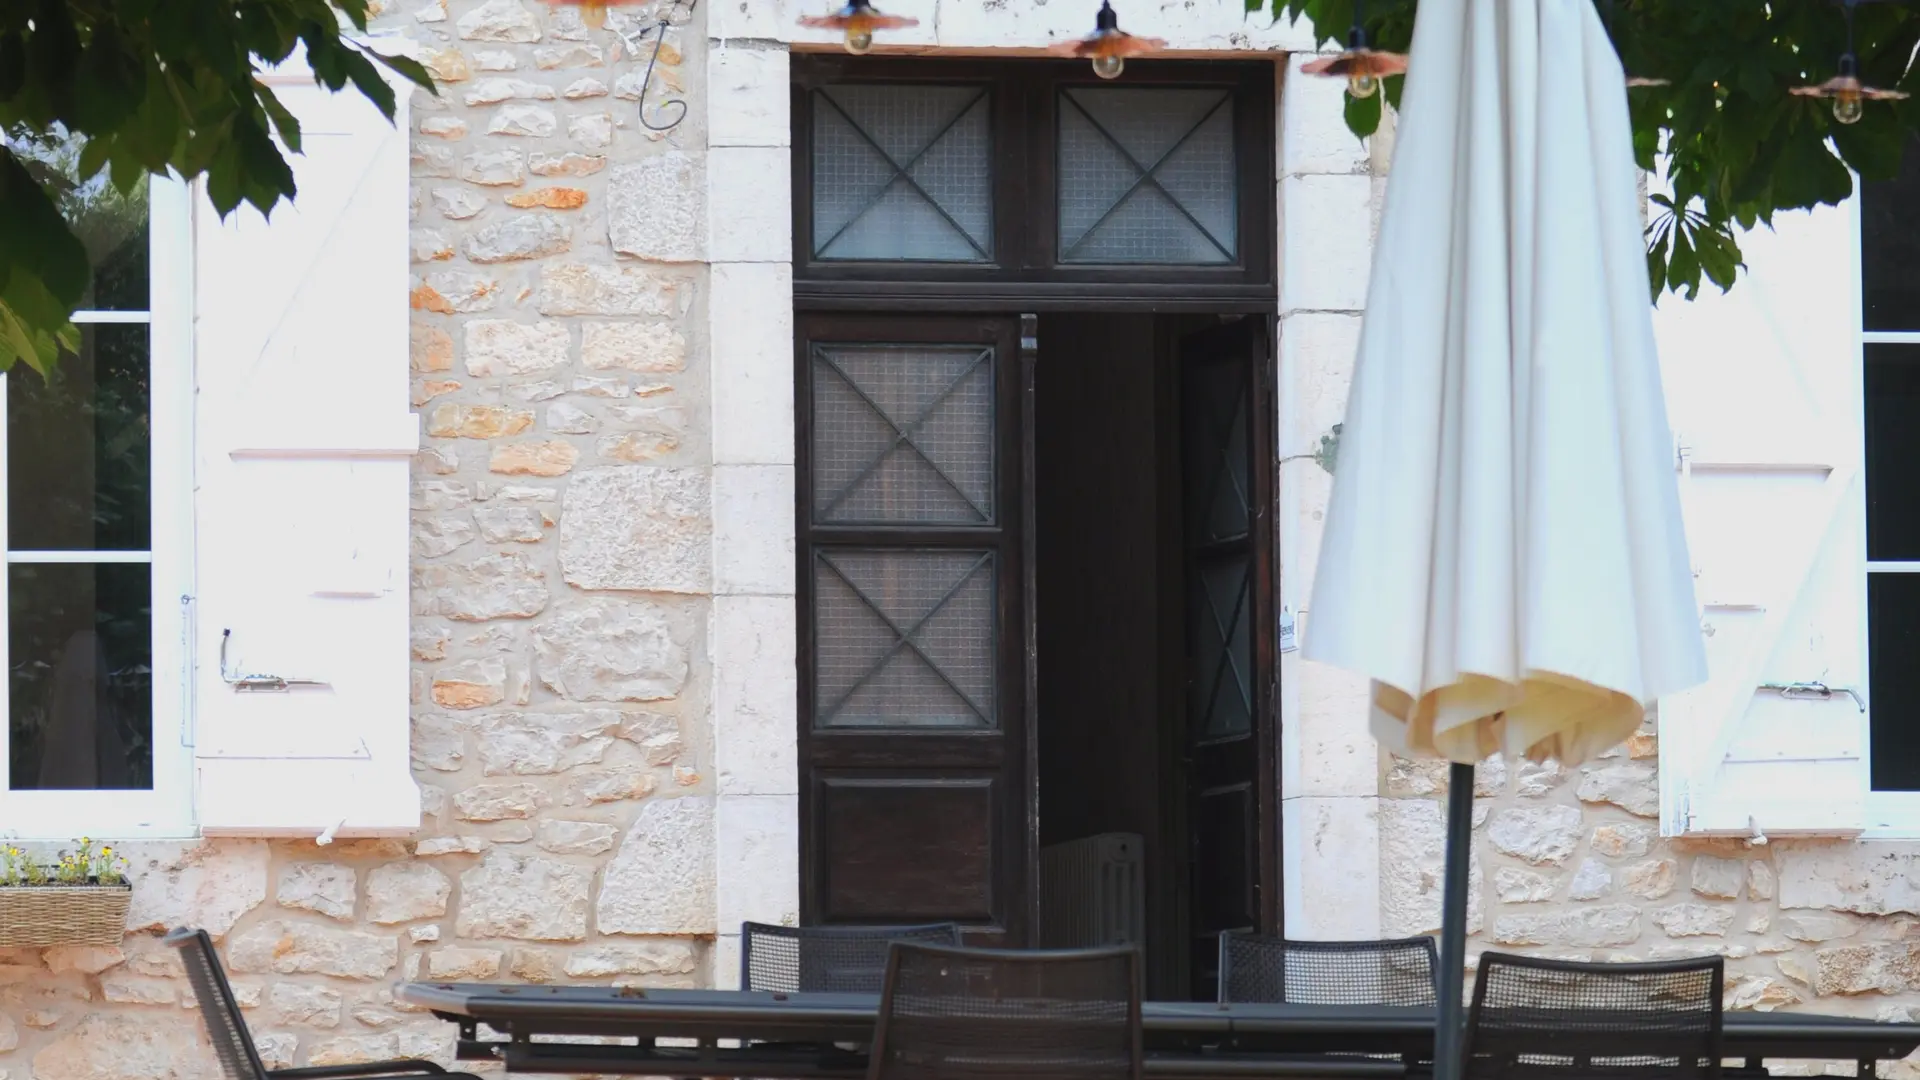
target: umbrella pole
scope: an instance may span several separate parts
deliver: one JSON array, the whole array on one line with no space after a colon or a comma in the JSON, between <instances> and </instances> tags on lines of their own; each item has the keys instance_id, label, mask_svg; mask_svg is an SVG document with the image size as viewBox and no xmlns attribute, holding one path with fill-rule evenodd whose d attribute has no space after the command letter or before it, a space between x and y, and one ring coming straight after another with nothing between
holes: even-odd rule
<instances>
[{"instance_id":1,"label":"umbrella pole","mask_svg":"<svg viewBox=\"0 0 1920 1080\"><path fill-rule=\"evenodd\" d=\"M1439 995L1435 1053L1435 1080L1458 1080L1462 1071L1461 1046L1464 1034L1463 1011L1464 971L1475 769L1472 764L1452 764L1449 775L1442 922L1439 965Z\"/></svg>"}]
</instances>

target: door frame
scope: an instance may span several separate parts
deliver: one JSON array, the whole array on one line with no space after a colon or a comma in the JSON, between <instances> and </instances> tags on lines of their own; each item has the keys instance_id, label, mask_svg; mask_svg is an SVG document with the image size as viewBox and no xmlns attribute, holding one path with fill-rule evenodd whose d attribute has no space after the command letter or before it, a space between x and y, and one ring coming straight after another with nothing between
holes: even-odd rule
<instances>
[{"instance_id":1,"label":"door frame","mask_svg":"<svg viewBox=\"0 0 1920 1080\"><path fill-rule=\"evenodd\" d=\"M1018 320L1019 347L1012 370L1017 431L1000 434L1019 456L1019 548L1023 643L1018 681L1001 684L1020 695L1024 745L1021 795L1025 815L1019 876L1008 894L1029 929L1038 926L1038 663L1033 600L1038 587L1030 515L1024 502L1032 493L1036 313L1093 310L1257 318L1266 321L1268 357L1256 370L1250 440L1255 457L1256 590L1262 591L1274 617L1254 622L1257 709L1259 903L1263 931L1280 934L1282 926L1279 758L1281 731L1277 619L1279 610L1277 387L1278 340L1277 147L1273 121L1278 101L1271 60L1173 61L1138 65L1151 82L1232 84L1243 107L1240 124L1242 223L1249 223L1242 276L1232 285L1204 268L1145 267L1111 274L1061 274L1038 264L1021 272L1011 267L958 273L928 264L889 264L875 272L825 270L804 251L811 184L805 99L812 86L837 72L853 71L862 80L889 81L889 63L899 82L937 80L906 65L948 63L953 77L990 79L1001 63L895 58L859 62L809 56L793 77L794 347L795 351L796 577L799 759L795 764L805 778L813 709L812 569L808 533L812 426L807 331L820 320L905 317L938 321L970 316ZM822 913L813 792L799 789L801 923L814 923ZM1032 167L995 183L996 198L1045 198L1031 174L1051 175L1051 168ZM1181 818L1162 822L1164 833L1186 836L1183 769L1172 805ZM1044 85L1054 65L1022 58L1003 63L1031 72L1032 85ZM1178 762L1185 732L1171 741ZM1176 356L1169 339L1161 354Z\"/></svg>"}]
</instances>

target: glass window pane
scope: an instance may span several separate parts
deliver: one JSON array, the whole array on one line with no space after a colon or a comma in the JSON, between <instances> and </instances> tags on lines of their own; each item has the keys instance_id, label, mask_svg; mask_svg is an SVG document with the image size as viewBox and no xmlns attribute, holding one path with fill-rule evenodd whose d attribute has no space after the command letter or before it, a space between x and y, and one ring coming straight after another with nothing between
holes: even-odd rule
<instances>
[{"instance_id":1,"label":"glass window pane","mask_svg":"<svg viewBox=\"0 0 1920 1080\"><path fill-rule=\"evenodd\" d=\"M1237 260L1237 180L1232 99L1227 90L1204 89L1070 88L1060 93L1058 158L1059 262L1072 263L1222 264Z\"/></svg>"},{"instance_id":2,"label":"glass window pane","mask_svg":"<svg viewBox=\"0 0 1920 1080\"><path fill-rule=\"evenodd\" d=\"M7 371L7 450L8 548L12 550L148 550L150 546L150 467L148 327L138 324L99 324L83 327L80 355L63 355L46 379L22 363Z\"/></svg>"},{"instance_id":3,"label":"glass window pane","mask_svg":"<svg viewBox=\"0 0 1920 1080\"><path fill-rule=\"evenodd\" d=\"M1920 345L1866 345L1864 374L1868 559L1887 561L1920 559L1920 484L1915 483L1914 462L1920 462Z\"/></svg>"},{"instance_id":4,"label":"glass window pane","mask_svg":"<svg viewBox=\"0 0 1920 1080\"><path fill-rule=\"evenodd\" d=\"M23 132L9 138L8 146L46 186L57 192L57 205L87 249L93 273L92 283L80 306L84 309L145 311L149 306L148 184L140 183L132 195L123 195L108 182L105 171L82 183L76 181L79 154L86 140L57 128L51 133Z\"/></svg>"},{"instance_id":5,"label":"glass window pane","mask_svg":"<svg viewBox=\"0 0 1920 1080\"><path fill-rule=\"evenodd\" d=\"M1894 180L1862 184L1861 228L1864 325L1867 330L1920 331L1920 233L1920 136L1909 136L1900 175Z\"/></svg>"},{"instance_id":6,"label":"glass window pane","mask_svg":"<svg viewBox=\"0 0 1920 1080\"><path fill-rule=\"evenodd\" d=\"M813 255L822 260L894 260L952 262L991 262L993 255L992 236L990 94L982 87L893 85L834 85L813 94Z\"/></svg>"},{"instance_id":7,"label":"glass window pane","mask_svg":"<svg viewBox=\"0 0 1920 1080\"><path fill-rule=\"evenodd\" d=\"M995 727L995 562L991 551L820 550L814 562L817 727Z\"/></svg>"},{"instance_id":8,"label":"glass window pane","mask_svg":"<svg viewBox=\"0 0 1920 1080\"><path fill-rule=\"evenodd\" d=\"M1244 370L1237 364L1197 363L1187 366L1182 391L1187 396L1183 437L1188 543L1200 546L1245 537L1253 521Z\"/></svg>"},{"instance_id":9,"label":"glass window pane","mask_svg":"<svg viewBox=\"0 0 1920 1080\"><path fill-rule=\"evenodd\" d=\"M978 346L877 347L820 345L814 347L814 516L817 521L836 523L990 524L994 517L993 348Z\"/></svg>"},{"instance_id":10,"label":"glass window pane","mask_svg":"<svg viewBox=\"0 0 1920 1080\"><path fill-rule=\"evenodd\" d=\"M10 780L11 789L151 789L152 782L151 572L146 564L14 564L8 568Z\"/></svg>"},{"instance_id":11,"label":"glass window pane","mask_svg":"<svg viewBox=\"0 0 1920 1080\"><path fill-rule=\"evenodd\" d=\"M1868 575L1870 743L1871 786L1873 790L1920 791L1920 725L1913 722L1920 709L1920 573L1873 573Z\"/></svg>"},{"instance_id":12,"label":"glass window pane","mask_svg":"<svg viewBox=\"0 0 1920 1080\"><path fill-rule=\"evenodd\" d=\"M1201 562L1197 568L1198 588L1189 587L1190 716L1195 718L1202 739L1243 734L1251 730L1254 670L1252 665L1250 561L1243 552Z\"/></svg>"}]
</instances>

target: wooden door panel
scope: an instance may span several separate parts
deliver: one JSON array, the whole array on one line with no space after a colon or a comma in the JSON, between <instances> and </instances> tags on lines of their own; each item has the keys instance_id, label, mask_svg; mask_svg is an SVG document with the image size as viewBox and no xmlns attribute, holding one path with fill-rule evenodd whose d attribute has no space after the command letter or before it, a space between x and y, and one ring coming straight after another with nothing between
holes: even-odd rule
<instances>
[{"instance_id":1,"label":"wooden door panel","mask_svg":"<svg viewBox=\"0 0 1920 1080\"><path fill-rule=\"evenodd\" d=\"M1024 946L1029 922L1032 802L1029 779L1021 378L1018 329L1014 318L811 316L797 326L798 454L796 525L801 635L799 753L802 800L802 920L810 924L958 921L987 941Z\"/></svg>"},{"instance_id":2,"label":"wooden door panel","mask_svg":"<svg viewBox=\"0 0 1920 1080\"><path fill-rule=\"evenodd\" d=\"M995 775L944 778L825 775L815 774L818 834L814 839L825 921L903 923L951 920L967 923L998 925L1005 905L998 888L997 802L1001 795Z\"/></svg>"},{"instance_id":3,"label":"wooden door panel","mask_svg":"<svg viewBox=\"0 0 1920 1080\"><path fill-rule=\"evenodd\" d=\"M1203 788L1195 793L1195 864L1196 918L1206 937L1223 930L1258 926L1256 890L1258 871L1254 856L1256 837L1256 801L1251 784L1242 783L1220 788Z\"/></svg>"},{"instance_id":4,"label":"wooden door panel","mask_svg":"<svg viewBox=\"0 0 1920 1080\"><path fill-rule=\"evenodd\" d=\"M1218 933L1229 930L1278 931L1275 753L1276 656L1274 650L1270 340L1266 319L1249 317L1188 336L1179 343L1179 377L1186 603L1186 761L1191 853L1189 911L1194 996L1208 1000L1215 990Z\"/></svg>"}]
</instances>

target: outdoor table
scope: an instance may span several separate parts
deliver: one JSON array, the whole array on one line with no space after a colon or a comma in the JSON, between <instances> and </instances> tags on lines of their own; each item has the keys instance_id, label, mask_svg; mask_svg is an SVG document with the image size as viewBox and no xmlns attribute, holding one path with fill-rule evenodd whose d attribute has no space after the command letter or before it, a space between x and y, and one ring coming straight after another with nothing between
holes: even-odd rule
<instances>
[{"instance_id":1,"label":"outdoor table","mask_svg":"<svg viewBox=\"0 0 1920 1080\"><path fill-rule=\"evenodd\" d=\"M871 1041L879 1012L879 995L452 983L406 983L396 989L397 998L459 1025L458 1058L497 1061L513 1072L620 1074L687 1077L749 1077L767 1080L851 1080L865 1075L866 1055L859 1047ZM1181 1080L1271 1076L1327 1077L1333 1080L1391 1080L1432 1055L1436 1017L1434 1008L1241 1003L1147 1002L1142 1007L1147 1076ZM1920 1023L1886 1023L1815 1013L1726 1013L1723 1050L1756 1071L1767 1058L1857 1061L1862 1078L1874 1075L1875 1062L1903 1059L1920 1047ZM496 1034L482 1039L481 1024Z\"/></svg>"}]
</instances>

